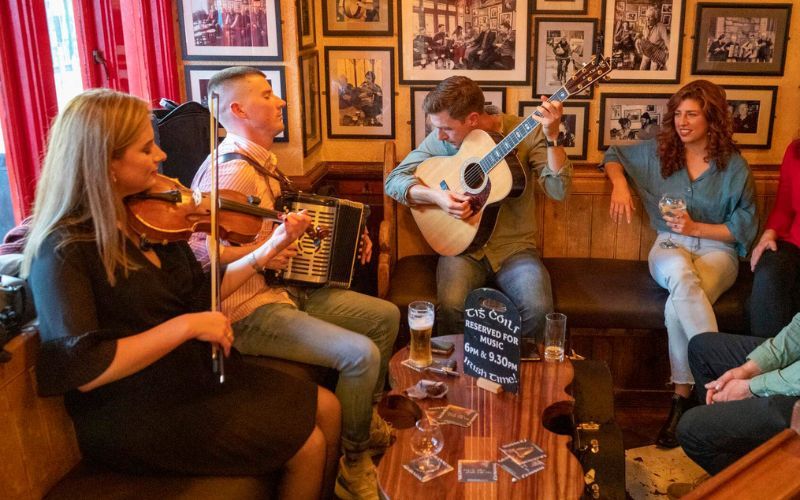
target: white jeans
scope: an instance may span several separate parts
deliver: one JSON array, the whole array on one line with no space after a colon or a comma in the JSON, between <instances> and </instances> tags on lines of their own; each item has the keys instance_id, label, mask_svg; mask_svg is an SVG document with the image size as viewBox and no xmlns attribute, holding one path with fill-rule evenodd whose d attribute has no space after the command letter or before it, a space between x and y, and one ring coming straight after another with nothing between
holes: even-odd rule
<instances>
[{"instance_id":1,"label":"white jeans","mask_svg":"<svg viewBox=\"0 0 800 500\"><path fill-rule=\"evenodd\" d=\"M665 324L668 332L671 381L676 384L694 384L688 361L688 343L691 338L699 333L719 331L712 305L736 280L739 262L733 245L713 240L672 234L671 239L679 247L674 249L662 249L659 244L668 238L669 234L660 232L649 254L649 266L651 275L657 283L670 293L665 305Z\"/></svg>"}]
</instances>

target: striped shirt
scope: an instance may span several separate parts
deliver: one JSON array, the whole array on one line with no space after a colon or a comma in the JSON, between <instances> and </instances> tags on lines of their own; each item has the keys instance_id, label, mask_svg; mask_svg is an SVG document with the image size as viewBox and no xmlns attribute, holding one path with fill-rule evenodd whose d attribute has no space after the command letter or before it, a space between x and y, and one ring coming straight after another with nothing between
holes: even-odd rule
<instances>
[{"instance_id":1,"label":"striped shirt","mask_svg":"<svg viewBox=\"0 0 800 500\"><path fill-rule=\"evenodd\" d=\"M274 210L275 199L280 195L280 186L278 181L264 176L246 161L236 159L219 164L219 188L232 190L248 195L258 196L261 200L260 207ZM266 284L262 275L256 274L230 295L222 301L222 311L234 322L245 318L262 305L273 303L293 304L285 287L271 287ZM226 138L220 143L218 150L220 156L229 153L239 153L247 156L272 172L276 169L277 160L274 154L265 148L241 136L228 132ZM197 232L189 242L198 259L207 271L210 264L205 234ZM210 158L207 158L197 172L192 182L192 188L197 188L203 191L211 191ZM275 223L265 220L252 248L255 249L268 239ZM228 246L223 239L222 245Z\"/></svg>"}]
</instances>

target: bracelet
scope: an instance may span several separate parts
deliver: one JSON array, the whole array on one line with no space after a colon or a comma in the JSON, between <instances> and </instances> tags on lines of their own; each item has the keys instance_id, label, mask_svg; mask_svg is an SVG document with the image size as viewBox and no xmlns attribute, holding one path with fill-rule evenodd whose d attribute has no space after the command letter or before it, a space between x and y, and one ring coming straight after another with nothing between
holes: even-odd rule
<instances>
[{"instance_id":1,"label":"bracelet","mask_svg":"<svg viewBox=\"0 0 800 500\"><path fill-rule=\"evenodd\" d=\"M555 141L550 141L548 137L544 135L545 141L545 143L547 147L555 147L562 146L563 144L563 140L559 134L559 138L558 136Z\"/></svg>"}]
</instances>

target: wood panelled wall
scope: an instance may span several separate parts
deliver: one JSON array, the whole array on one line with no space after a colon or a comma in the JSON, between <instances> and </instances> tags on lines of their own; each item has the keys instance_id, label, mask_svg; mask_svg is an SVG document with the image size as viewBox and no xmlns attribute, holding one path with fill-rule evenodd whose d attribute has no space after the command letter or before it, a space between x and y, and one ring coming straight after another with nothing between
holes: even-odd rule
<instances>
[{"instance_id":1,"label":"wood panelled wall","mask_svg":"<svg viewBox=\"0 0 800 500\"><path fill-rule=\"evenodd\" d=\"M591 166L577 166L574 171L571 189L565 201L559 202L549 199L542 192L537 193L536 215L538 231L537 247L542 251L544 257L575 257L608 258L631 260L646 260L656 235L650 226L649 220L638 198L635 198L636 208L631 222L614 223L609 216L611 184L602 172ZM423 240L408 210L398 204L398 258L410 255L434 253ZM771 167L754 166L753 170L756 183L756 195L760 223L762 227L774 203L779 173Z\"/></svg>"},{"instance_id":2,"label":"wood panelled wall","mask_svg":"<svg viewBox=\"0 0 800 500\"><path fill-rule=\"evenodd\" d=\"M23 333L13 338L4 348L12 355L10 362L0 364L0 442L1 457L0 462L0 498L12 500L36 500L41 498L69 471L80 461L80 454L71 419L67 414L61 397L40 398L36 396L34 365L39 342L37 333Z\"/></svg>"}]
</instances>

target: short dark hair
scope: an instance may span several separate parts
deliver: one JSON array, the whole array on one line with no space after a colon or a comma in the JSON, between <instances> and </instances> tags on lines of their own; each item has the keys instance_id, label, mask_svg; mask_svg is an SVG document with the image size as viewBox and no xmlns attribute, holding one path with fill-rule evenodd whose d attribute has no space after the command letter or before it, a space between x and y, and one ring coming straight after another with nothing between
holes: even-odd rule
<instances>
[{"instance_id":1,"label":"short dark hair","mask_svg":"<svg viewBox=\"0 0 800 500\"><path fill-rule=\"evenodd\" d=\"M501 24L501 26L503 26L510 30L511 30L511 26L509 22L505 21L504 20Z\"/></svg>"},{"instance_id":2,"label":"short dark hair","mask_svg":"<svg viewBox=\"0 0 800 500\"><path fill-rule=\"evenodd\" d=\"M423 104L423 109L428 115L447 111L451 118L462 121L472 112L483 113L485 100L483 93L479 86L469 78L464 76L451 76L438 84L425 98Z\"/></svg>"},{"instance_id":3,"label":"short dark hair","mask_svg":"<svg viewBox=\"0 0 800 500\"><path fill-rule=\"evenodd\" d=\"M232 66L219 71L212 75L208 83L208 95L210 99L212 93L219 91L219 88L229 82L243 79L249 76L256 75L264 77L262 71L256 68L247 66Z\"/></svg>"}]
</instances>

